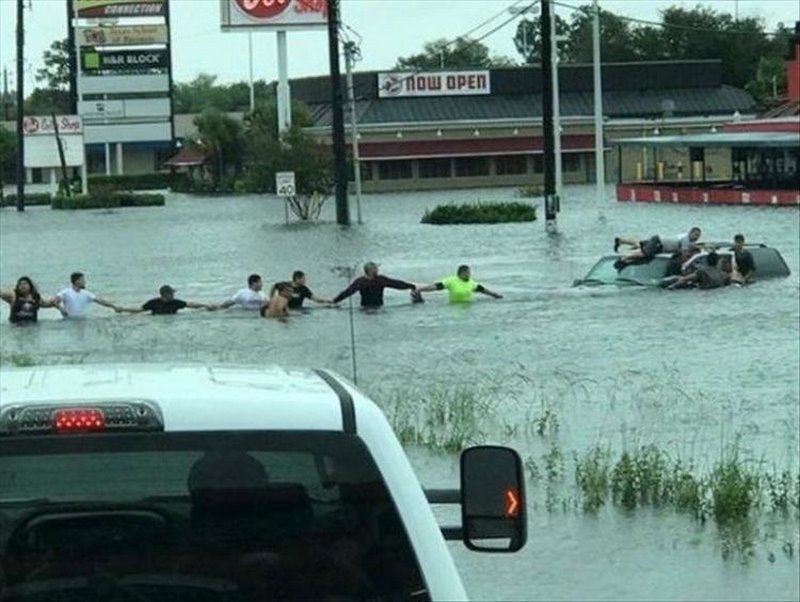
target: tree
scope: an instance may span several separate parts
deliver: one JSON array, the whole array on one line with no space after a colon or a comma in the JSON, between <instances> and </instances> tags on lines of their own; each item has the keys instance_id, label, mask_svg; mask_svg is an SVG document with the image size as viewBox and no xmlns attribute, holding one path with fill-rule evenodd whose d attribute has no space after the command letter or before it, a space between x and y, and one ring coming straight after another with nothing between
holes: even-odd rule
<instances>
[{"instance_id":1,"label":"tree","mask_svg":"<svg viewBox=\"0 0 800 602\"><path fill-rule=\"evenodd\" d=\"M673 6L661 12L661 26L634 23L625 18L605 10L601 11L601 53L603 62L670 60L720 59L722 65L722 79L727 84L759 91L763 89L763 83L768 80L770 87L778 62L782 62L791 33L785 28L772 38L764 29L761 19L746 18L737 20L730 15L700 5L689 9ZM574 12L568 25L558 17L556 30L559 35L567 35L567 40L562 46L562 60L570 62L590 62L592 58L592 15L590 6L583 6ZM527 62L538 62L540 54L540 18L520 23L514 39L517 48ZM524 40L533 40L530 48L526 48ZM760 76L763 82L755 83Z\"/></svg>"},{"instance_id":2,"label":"tree","mask_svg":"<svg viewBox=\"0 0 800 602\"><path fill-rule=\"evenodd\" d=\"M541 60L541 51L542 47L541 32L541 16L537 16L530 20L525 19L518 24L514 40L517 50L522 56L525 63L532 64L538 64ZM556 36L562 36L567 35L569 31L569 23L556 14ZM562 60L571 60L571 57L562 52L561 56Z\"/></svg>"},{"instance_id":3,"label":"tree","mask_svg":"<svg viewBox=\"0 0 800 602\"><path fill-rule=\"evenodd\" d=\"M241 112L248 111L250 106L250 99L249 84L245 82L237 82L229 85L217 84L215 75L202 73L189 83L178 83L174 85L173 90L174 109L175 113L199 113L208 108L214 108L224 112ZM259 80L254 83L254 95L257 104L264 101L268 94L269 87L265 81Z\"/></svg>"},{"instance_id":4,"label":"tree","mask_svg":"<svg viewBox=\"0 0 800 602\"><path fill-rule=\"evenodd\" d=\"M35 88L25 101L25 113L29 115L50 115L55 112L57 114L68 114L72 111L69 92L62 89L40 88Z\"/></svg>"},{"instance_id":5,"label":"tree","mask_svg":"<svg viewBox=\"0 0 800 602\"><path fill-rule=\"evenodd\" d=\"M36 82L46 82L47 88L53 90L57 89L68 90L70 82L70 49L67 39L53 41L49 49L44 51L43 58L44 67L37 70L36 77Z\"/></svg>"},{"instance_id":6,"label":"tree","mask_svg":"<svg viewBox=\"0 0 800 602\"><path fill-rule=\"evenodd\" d=\"M246 136L247 174L245 180L245 188L255 192L275 192L275 174L280 171L291 171L295 172L296 195L288 199L290 208L302 220L316 219L333 188L332 156L330 147L319 142L302 129L313 123L310 114L305 106L300 103L292 103L292 126L280 138L277 129L277 101L273 95L266 102L259 105L254 112L245 118Z\"/></svg>"},{"instance_id":7,"label":"tree","mask_svg":"<svg viewBox=\"0 0 800 602\"><path fill-rule=\"evenodd\" d=\"M244 140L241 123L233 119L216 109L212 108L204 111L194 119L196 133L189 143L212 158L211 177L215 190L225 190L234 188L229 178L232 167L234 172L233 178L240 173L243 162L243 156Z\"/></svg>"},{"instance_id":8,"label":"tree","mask_svg":"<svg viewBox=\"0 0 800 602\"><path fill-rule=\"evenodd\" d=\"M774 103L781 92L786 90L787 83L786 78L785 62L781 57L769 56L761 57L756 68L756 72L755 76L746 86L746 90L752 94L760 104L764 105Z\"/></svg>"},{"instance_id":9,"label":"tree","mask_svg":"<svg viewBox=\"0 0 800 602\"><path fill-rule=\"evenodd\" d=\"M406 70L433 70L440 69L481 68L504 67L513 66L513 60L507 57L497 56L491 56L488 47L482 43L466 38L458 38L453 43L443 38L423 44L423 52L399 58L394 68L399 71Z\"/></svg>"},{"instance_id":10,"label":"tree","mask_svg":"<svg viewBox=\"0 0 800 602\"><path fill-rule=\"evenodd\" d=\"M601 57L604 62L626 62L638 60L631 42L631 31L630 22L619 17L613 13L604 10L600 12L601 50ZM593 32L594 10L592 6L586 4L573 13L569 26L568 37L565 47L565 52L572 62L591 63L593 59Z\"/></svg>"}]
</instances>

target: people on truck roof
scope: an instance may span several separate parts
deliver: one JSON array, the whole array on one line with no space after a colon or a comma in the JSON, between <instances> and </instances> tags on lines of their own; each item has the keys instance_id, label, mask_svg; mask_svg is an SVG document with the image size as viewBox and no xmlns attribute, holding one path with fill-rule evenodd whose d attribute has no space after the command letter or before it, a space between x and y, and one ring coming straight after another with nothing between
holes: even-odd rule
<instances>
[{"instance_id":1,"label":"people on truck roof","mask_svg":"<svg viewBox=\"0 0 800 602\"><path fill-rule=\"evenodd\" d=\"M628 237L618 237L614 239L614 253L618 252L621 245L632 247L634 251L616 261L614 267L619 271L631 263L648 262L660 253L672 253L680 251L686 251L703 246L698 242L702 233L700 228L696 226L690 229L686 235L665 236L655 235L646 240Z\"/></svg>"}]
</instances>

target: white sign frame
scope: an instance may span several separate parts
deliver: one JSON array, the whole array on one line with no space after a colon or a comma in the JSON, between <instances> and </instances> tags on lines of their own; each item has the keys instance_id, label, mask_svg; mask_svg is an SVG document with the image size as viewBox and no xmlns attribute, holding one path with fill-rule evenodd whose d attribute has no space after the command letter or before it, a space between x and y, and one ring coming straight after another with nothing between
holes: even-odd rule
<instances>
[{"instance_id":1,"label":"white sign frame","mask_svg":"<svg viewBox=\"0 0 800 602\"><path fill-rule=\"evenodd\" d=\"M276 172L275 177L275 187L276 195L281 197L288 198L296 196L296 191L295 172L291 171L287 172Z\"/></svg>"},{"instance_id":2,"label":"white sign frame","mask_svg":"<svg viewBox=\"0 0 800 602\"><path fill-rule=\"evenodd\" d=\"M220 0L220 25L223 32L252 29L291 30L298 30L321 29L327 27L328 9L327 0L239 0L242 2L253 4L265 3L265 5L284 4L285 8L277 15L270 17L258 18L247 13L239 4L238 0Z\"/></svg>"},{"instance_id":3,"label":"white sign frame","mask_svg":"<svg viewBox=\"0 0 800 602\"><path fill-rule=\"evenodd\" d=\"M378 98L384 98L485 95L491 95L491 75L490 70L467 70L461 71L397 72L385 72L377 74Z\"/></svg>"}]
</instances>

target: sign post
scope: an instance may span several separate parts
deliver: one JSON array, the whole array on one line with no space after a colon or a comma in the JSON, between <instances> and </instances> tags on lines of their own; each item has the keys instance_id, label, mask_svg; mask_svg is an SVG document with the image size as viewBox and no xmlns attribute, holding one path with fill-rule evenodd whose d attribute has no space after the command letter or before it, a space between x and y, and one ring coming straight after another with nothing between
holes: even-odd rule
<instances>
[{"instance_id":1,"label":"sign post","mask_svg":"<svg viewBox=\"0 0 800 602\"><path fill-rule=\"evenodd\" d=\"M285 221L288 226L289 219L288 208L289 198L296 195L295 173L293 171L289 172L276 172L275 179L275 185L276 195L284 198L285 217Z\"/></svg>"}]
</instances>

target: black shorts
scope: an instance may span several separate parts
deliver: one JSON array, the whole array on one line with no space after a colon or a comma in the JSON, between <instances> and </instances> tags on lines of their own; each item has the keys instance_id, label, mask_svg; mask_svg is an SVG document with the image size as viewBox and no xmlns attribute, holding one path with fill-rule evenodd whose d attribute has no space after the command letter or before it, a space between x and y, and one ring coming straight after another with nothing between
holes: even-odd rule
<instances>
[{"instance_id":1,"label":"black shorts","mask_svg":"<svg viewBox=\"0 0 800 602\"><path fill-rule=\"evenodd\" d=\"M640 245L641 251L644 257L651 259L661 252L662 248L662 244L658 236L653 236L648 240L644 241L640 241Z\"/></svg>"}]
</instances>

